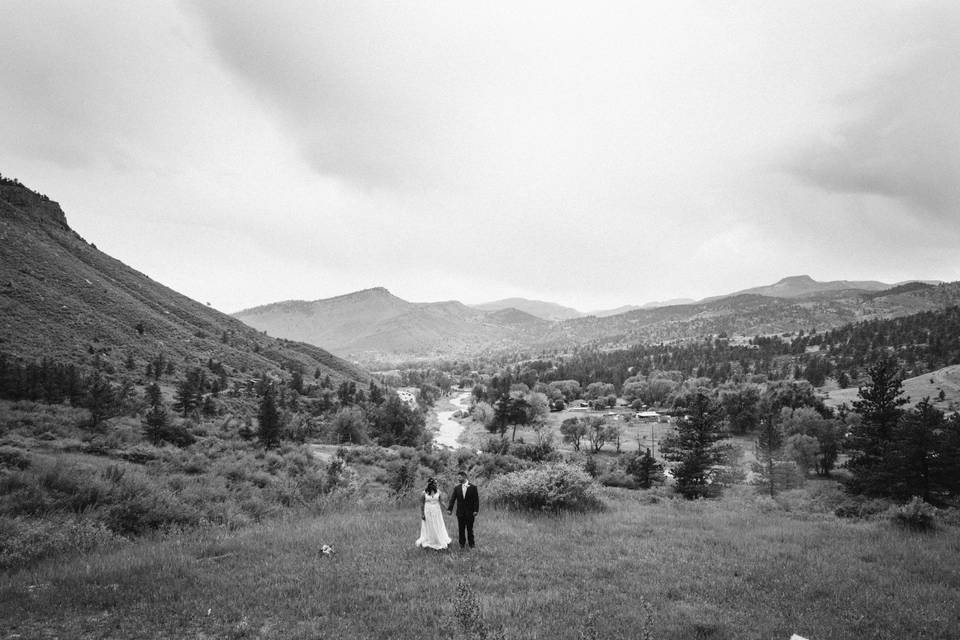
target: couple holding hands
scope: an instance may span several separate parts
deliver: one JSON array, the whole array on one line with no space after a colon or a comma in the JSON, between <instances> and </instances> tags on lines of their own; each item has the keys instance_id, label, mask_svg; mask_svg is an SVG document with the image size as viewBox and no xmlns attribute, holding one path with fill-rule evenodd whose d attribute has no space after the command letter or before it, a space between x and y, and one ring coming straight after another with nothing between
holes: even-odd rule
<instances>
[{"instance_id":1,"label":"couple holding hands","mask_svg":"<svg viewBox=\"0 0 960 640\"><path fill-rule=\"evenodd\" d=\"M448 534L443 520L439 489L434 478L429 478L425 489L421 496L421 521L420 536L415 543L419 548L446 549L452 540ZM467 474L462 471L458 473L458 483L452 490L447 508L449 514L456 508L460 549L463 549L467 543L471 549L475 546L474 531L474 521L479 509L479 498L477 488L468 481Z\"/></svg>"}]
</instances>

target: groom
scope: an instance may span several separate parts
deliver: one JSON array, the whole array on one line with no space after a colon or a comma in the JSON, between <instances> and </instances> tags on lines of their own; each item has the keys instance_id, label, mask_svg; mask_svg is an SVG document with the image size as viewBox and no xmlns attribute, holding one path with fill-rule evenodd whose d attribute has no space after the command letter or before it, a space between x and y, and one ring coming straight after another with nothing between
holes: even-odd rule
<instances>
[{"instance_id":1,"label":"groom","mask_svg":"<svg viewBox=\"0 0 960 640\"><path fill-rule=\"evenodd\" d=\"M457 474L459 483L453 488L448 507L448 514L452 513L455 505L458 524L459 543L462 550L467 542L472 549L475 545L473 524L479 509L479 498L476 486L469 483L466 472L462 471Z\"/></svg>"}]
</instances>

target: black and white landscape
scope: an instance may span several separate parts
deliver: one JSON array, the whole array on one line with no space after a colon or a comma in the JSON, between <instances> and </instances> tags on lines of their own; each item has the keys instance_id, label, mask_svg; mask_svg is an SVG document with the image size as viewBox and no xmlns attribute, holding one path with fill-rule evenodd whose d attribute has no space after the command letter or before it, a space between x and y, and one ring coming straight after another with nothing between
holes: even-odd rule
<instances>
[{"instance_id":1,"label":"black and white landscape","mask_svg":"<svg viewBox=\"0 0 960 640\"><path fill-rule=\"evenodd\" d=\"M9 3L0 8L0 580L0 639L45 638L953 638L960 623L960 217L960 6L938 1L790 2L234 3Z\"/></svg>"}]
</instances>

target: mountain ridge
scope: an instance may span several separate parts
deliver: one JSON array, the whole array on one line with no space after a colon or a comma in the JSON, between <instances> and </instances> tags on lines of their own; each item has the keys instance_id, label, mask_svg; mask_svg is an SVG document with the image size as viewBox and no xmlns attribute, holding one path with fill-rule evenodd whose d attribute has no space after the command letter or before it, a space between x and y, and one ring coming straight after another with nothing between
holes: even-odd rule
<instances>
[{"instance_id":1,"label":"mountain ridge","mask_svg":"<svg viewBox=\"0 0 960 640\"><path fill-rule=\"evenodd\" d=\"M238 320L180 294L102 252L70 228L60 204L5 177L0 180L0 352L14 358L30 360L50 359L87 368L101 365L120 372L131 361L139 372L159 353L182 368L214 360L239 371L284 369L294 366L323 372L337 379L366 380L369 374L313 344L298 344L264 336Z\"/></svg>"},{"instance_id":2,"label":"mountain ridge","mask_svg":"<svg viewBox=\"0 0 960 640\"><path fill-rule=\"evenodd\" d=\"M564 320L579 317L586 315L581 311L552 302L515 297L485 303L470 305L470 307L484 311L497 311L512 308L545 320Z\"/></svg>"},{"instance_id":3,"label":"mountain ridge","mask_svg":"<svg viewBox=\"0 0 960 640\"><path fill-rule=\"evenodd\" d=\"M409 303L377 287L375 295L341 296L305 304L320 305L313 317L304 316L295 331L289 322L263 306L255 313L238 316L245 322L270 333L308 342L321 339L332 351L357 359L381 362L389 360L446 357L464 357L525 349L545 350L568 349L587 345L603 348L615 348L638 342L661 342L715 335L748 335L788 333L830 328L862 320L895 317L960 303L960 284L931 285L909 284L880 290L881 283L872 283L872 289L845 288L850 281L833 281L821 290L810 276L794 276L770 285L725 296L658 307L639 308L611 316L586 315L564 320L545 320L511 306L487 312L452 301L441 303ZM398 307L388 314L377 308L355 315L338 303L360 299L379 301L381 308L385 300ZM787 291L792 297L770 296L771 286L779 285L776 290Z\"/></svg>"}]
</instances>

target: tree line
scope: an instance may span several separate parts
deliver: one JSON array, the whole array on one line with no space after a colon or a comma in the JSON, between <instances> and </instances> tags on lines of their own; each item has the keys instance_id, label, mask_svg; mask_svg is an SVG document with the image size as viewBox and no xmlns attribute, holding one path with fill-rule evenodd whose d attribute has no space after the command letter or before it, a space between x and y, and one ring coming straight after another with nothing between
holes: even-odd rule
<instances>
[{"instance_id":1,"label":"tree line","mask_svg":"<svg viewBox=\"0 0 960 640\"><path fill-rule=\"evenodd\" d=\"M841 388L856 385L865 379L866 370L880 360L894 357L907 378L960 362L960 307L953 306L943 310L924 312L900 318L859 322L823 332L800 333L793 335L756 336L746 340L733 340L727 335L651 345L639 344L628 348L609 350L592 347L580 347L567 354L544 355L514 366L514 375L532 387L535 381L575 380L583 387L597 381L612 384L618 392L628 378L638 375L646 376L655 371L679 371L684 378L709 378L714 386L728 381L742 382L761 377L766 380L805 379L815 386L822 386L828 378L833 378Z\"/></svg>"}]
</instances>

